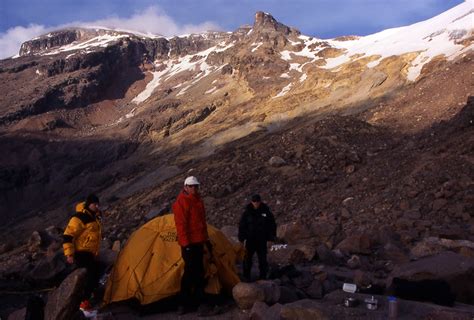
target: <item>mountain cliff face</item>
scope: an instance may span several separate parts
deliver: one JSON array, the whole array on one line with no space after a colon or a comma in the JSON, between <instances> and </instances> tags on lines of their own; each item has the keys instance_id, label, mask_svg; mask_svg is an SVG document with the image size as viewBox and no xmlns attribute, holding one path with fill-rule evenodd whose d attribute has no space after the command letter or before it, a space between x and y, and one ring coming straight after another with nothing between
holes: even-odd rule
<instances>
[{"instance_id":1,"label":"mountain cliff face","mask_svg":"<svg viewBox=\"0 0 474 320\"><path fill-rule=\"evenodd\" d=\"M277 21L269 13L257 12L253 26L244 26L233 32L217 32L169 38L102 29L70 29L56 31L24 43L18 57L0 60L0 145L4 155L0 161L0 211L10 231L2 233L7 238L16 230L30 230L46 223L64 223L76 201L91 191L98 192L114 213L114 222L133 226L152 209L165 205L178 191L184 176L191 172L203 180L210 220L219 225L236 222L240 213L237 208L251 192L260 191L276 210L281 221L321 214L340 214L340 202L349 196L358 199L353 212L376 210L356 223L390 223L390 214L400 214L400 201L408 196L403 185L412 185L421 176L431 181L413 191L410 208L429 215L433 205L432 188L453 179L471 191L457 195L462 203L467 203L472 192L472 152L466 143L472 140L472 126L468 125L461 134L441 134L443 141L428 139L433 126L442 121L449 122L462 108L473 109L466 101L472 93L473 47L472 11L467 2L430 20L364 37L351 36L325 40L307 36ZM456 169L440 167L433 158L457 139L465 139L452 154L468 154L452 160ZM423 172L426 160L441 179L428 179ZM275 155L283 160L278 166L268 165L267 161ZM450 199L445 206L454 208L456 200ZM460 209L462 214L471 209L467 204ZM390 194L386 204L381 194ZM414 153L421 156L406 162ZM354 227L352 222L343 227Z\"/></svg>"}]
</instances>

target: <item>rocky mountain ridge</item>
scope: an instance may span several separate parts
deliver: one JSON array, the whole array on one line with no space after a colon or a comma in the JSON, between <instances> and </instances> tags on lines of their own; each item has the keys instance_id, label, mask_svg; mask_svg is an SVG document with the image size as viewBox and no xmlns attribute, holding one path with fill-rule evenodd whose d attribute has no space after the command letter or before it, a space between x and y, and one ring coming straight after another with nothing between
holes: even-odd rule
<instances>
[{"instance_id":1,"label":"rocky mountain ridge","mask_svg":"<svg viewBox=\"0 0 474 320\"><path fill-rule=\"evenodd\" d=\"M162 182L171 177L166 174L155 183L147 182L139 187L133 185L136 180L150 181L146 177L150 174L160 176L170 168L173 176L189 163L217 154L230 143L253 134L283 132L296 119L320 119L333 114L362 114L376 105L383 114L400 93L442 73L454 75L452 81L459 86L459 94L442 103L463 105L470 93L464 75L449 72L450 59L469 69L472 63L472 29L460 33L459 25L451 26L473 15L462 5L434 18L437 29L427 31L426 26L433 26L430 20L412 26L379 33L392 35L408 31L429 33L432 41L452 29L458 30L454 39L450 38L446 46L458 50L447 59L437 55L422 67L424 71L415 84L405 78L418 58L415 52L391 56L355 54L347 58L356 42L366 46L373 39L384 41L379 34L361 38L353 37L325 40L303 36L298 30L285 26L266 13L256 12L254 26L243 27L233 32L219 32L170 38L144 36L121 31L92 29L69 29L50 33L23 44L19 57L0 61L0 84L6 93L1 101L0 118L4 150L17 150L4 163L2 188L6 197L2 204L2 215L9 217L64 210L51 206L58 201L66 206L86 190L99 189L114 200L116 190L141 190L147 186ZM441 105L439 116L416 122L417 130L427 128L435 122L447 118ZM17 141L32 146L34 153L30 149L18 150ZM163 163L156 172L149 166L154 160ZM399 130L407 130L406 117L397 124ZM88 168L103 172L95 179ZM96 152L104 155L95 164L93 159ZM62 164L55 169L49 163L53 159ZM383 121L383 117L372 116L372 123ZM74 145L85 145L74 152L68 150ZM40 201L46 194L56 195L45 201ZM62 181L63 190L57 190L58 181ZM89 146L95 142L108 148ZM121 175L103 168L115 168ZM58 143L53 149L46 141ZM442 32L440 21L446 24ZM20 165L22 159L32 159ZM124 182L116 184L116 177ZM427 86L432 90L434 82Z\"/></svg>"}]
</instances>

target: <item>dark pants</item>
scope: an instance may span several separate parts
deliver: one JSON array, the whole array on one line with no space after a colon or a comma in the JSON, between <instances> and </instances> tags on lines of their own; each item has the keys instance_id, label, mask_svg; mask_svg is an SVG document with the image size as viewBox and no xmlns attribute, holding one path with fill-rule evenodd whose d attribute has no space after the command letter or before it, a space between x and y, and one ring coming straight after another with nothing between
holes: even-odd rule
<instances>
[{"instance_id":1,"label":"dark pants","mask_svg":"<svg viewBox=\"0 0 474 320\"><path fill-rule=\"evenodd\" d=\"M250 280L252 264L253 257L255 253L257 253L260 275L260 279L265 279L268 271L267 252L267 241L251 241L247 240L246 245L247 254L244 259L243 269L244 277Z\"/></svg>"},{"instance_id":2,"label":"dark pants","mask_svg":"<svg viewBox=\"0 0 474 320\"><path fill-rule=\"evenodd\" d=\"M95 257L92 253L88 252L76 251L74 255L74 259L75 263L78 268L85 268L87 272L86 277L85 289L84 294L84 299L89 299L93 291L97 287L100 276L100 266Z\"/></svg>"},{"instance_id":3,"label":"dark pants","mask_svg":"<svg viewBox=\"0 0 474 320\"><path fill-rule=\"evenodd\" d=\"M181 247L182 256L184 263L184 273L181 281L180 304L188 306L196 306L202 303L204 298L204 291L206 284L204 268L203 262L204 246L203 244L194 244L185 248Z\"/></svg>"}]
</instances>

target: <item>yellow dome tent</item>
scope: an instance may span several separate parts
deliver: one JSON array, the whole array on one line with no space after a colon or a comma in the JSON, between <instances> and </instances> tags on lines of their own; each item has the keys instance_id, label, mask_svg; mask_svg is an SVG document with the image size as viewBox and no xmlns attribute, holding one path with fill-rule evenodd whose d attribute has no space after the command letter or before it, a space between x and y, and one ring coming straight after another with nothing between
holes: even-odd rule
<instances>
[{"instance_id":1,"label":"yellow dome tent","mask_svg":"<svg viewBox=\"0 0 474 320\"><path fill-rule=\"evenodd\" d=\"M179 293L180 289L181 278L184 271L184 262L181 257L181 249L177 242L177 236L173 214L169 214L153 219L133 233L120 253L115 263L106 285L104 300L105 304L136 298L143 305L151 303ZM204 262L208 284L206 288L206 293L217 294L223 289L230 294L233 287L240 281L236 269L236 261L241 249L233 245L221 231L212 226L208 225L208 234L213 247L214 262L209 262L209 255L205 253Z\"/></svg>"}]
</instances>

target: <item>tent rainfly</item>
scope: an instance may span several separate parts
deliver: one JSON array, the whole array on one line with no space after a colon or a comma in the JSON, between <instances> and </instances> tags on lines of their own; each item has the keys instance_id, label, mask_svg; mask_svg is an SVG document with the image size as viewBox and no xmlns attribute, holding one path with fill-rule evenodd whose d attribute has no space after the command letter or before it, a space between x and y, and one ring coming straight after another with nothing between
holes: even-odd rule
<instances>
[{"instance_id":1,"label":"tent rainfly","mask_svg":"<svg viewBox=\"0 0 474 320\"><path fill-rule=\"evenodd\" d=\"M152 303L179 293L181 280L184 270L184 262L181 257L181 249L177 241L177 235L173 214L167 214L150 221L132 234L124 247L120 252L107 282L104 297L104 304L136 298L143 305ZM234 286L240 281L236 269L237 258L241 256L242 248L234 244L219 230L208 224L208 234L213 247L214 260L210 261L208 252L204 255L204 263L208 280L206 292L212 294L217 294L222 290L230 294Z\"/></svg>"}]
</instances>

